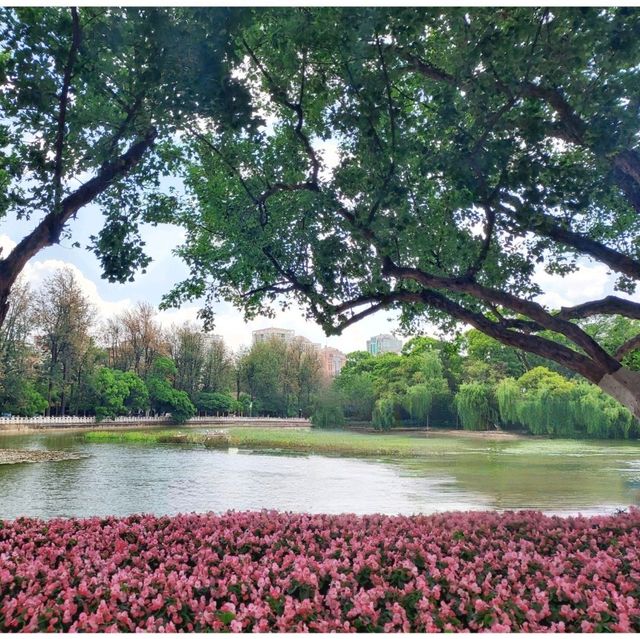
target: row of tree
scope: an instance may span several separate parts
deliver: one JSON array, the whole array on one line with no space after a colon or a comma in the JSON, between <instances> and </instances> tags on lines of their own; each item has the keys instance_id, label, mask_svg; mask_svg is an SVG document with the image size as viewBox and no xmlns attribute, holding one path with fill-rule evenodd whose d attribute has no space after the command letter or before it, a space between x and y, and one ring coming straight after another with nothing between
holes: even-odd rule
<instances>
[{"instance_id":1,"label":"row of tree","mask_svg":"<svg viewBox=\"0 0 640 639\"><path fill-rule=\"evenodd\" d=\"M640 424L627 409L590 383L554 363L503 345L475 330L471 330L452 341L441 341L424 337L413 338L405 345L401 354L390 353L374 356L364 352L350 353L346 364L328 392L318 399L313 423L320 427L337 427L348 421L370 422L378 429L389 429L395 426L460 427L471 430L501 429L516 430L536 435L568 437L629 438L640 436ZM590 322L584 329L611 343L613 348L639 329L636 321L606 318ZM640 369L640 359L629 357L628 366L635 370Z\"/></svg>"},{"instance_id":2,"label":"row of tree","mask_svg":"<svg viewBox=\"0 0 640 639\"><path fill-rule=\"evenodd\" d=\"M473 329L448 342L420 336L408 341L401 354L371 355L365 352L351 352L343 369L330 386L324 378L318 350L303 338L262 341L233 354L218 336L210 336L191 323L163 329L152 306L142 303L99 324L93 307L69 269L60 269L33 292L23 283L16 290L4 325L0 329L0 410L17 415L95 415L101 419L123 414L169 413L179 422L197 413L285 416L312 416L317 426L340 426L344 421L369 422L381 430L400 425L517 429L544 436L636 437L639 425L630 412L598 389L570 371L544 359L504 345ZM583 329L615 349L640 329L636 320L602 318L585 323ZM634 352L627 354L626 365L633 370L640 370L640 357Z\"/></svg>"},{"instance_id":3,"label":"row of tree","mask_svg":"<svg viewBox=\"0 0 640 639\"><path fill-rule=\"evenodd\" d=\"M190 322L163 330L152 305L142 303L99 324L94 309L70 269L62 269L51 275L36 292L22 282L15 290L6 320L0 331L0 409L5 413L20 415L95 415L100 418L149 412L170 413L179 422L199 412L209 414L229 413L282 416L309 415L322 382L321 364L317 350L302 338L286 344L278 340L259 343L234 355L218 336L208 335Z\"/></svg>"}]
</instances>

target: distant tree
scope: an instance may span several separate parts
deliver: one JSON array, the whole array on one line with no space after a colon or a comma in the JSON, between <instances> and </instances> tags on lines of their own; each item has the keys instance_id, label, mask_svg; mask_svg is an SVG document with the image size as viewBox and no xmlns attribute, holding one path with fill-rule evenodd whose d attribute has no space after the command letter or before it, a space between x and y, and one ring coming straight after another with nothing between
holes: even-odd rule
<instances>
[{"instance_id":1,"label":"distant tree","mask_svg":"<svg viewBox=\"0 0 640 639\"><path fill-rule=\"evenodd\" d=\"M129 414L137 414L148 410L149 406L149 392L143 380L132 371L122 372L122 378L128 388L128 393L124 400L125 411Z\"/></svg>"},{"instance_id":2,"label":"distant tree","mask_svg":"<svg viewBox=\"0 0 640 639\"><path fill-rule=\"evenodd\" d=\"M193 401L202 386L203 367L205 362L205 337L202 331L195 325L186 321L182 326L172 326L168 332L169 354L176 364L177 373L175 380L175 387L186 392Z\"/></svg>"},{"instance_id":3,"label":"distant tree","mask_svg":"<svg viewBox=\"0 0 640 639\"><path fill-rule=\"evenodd\" d=\"M427 425L430 415L435 409L439 425L450 420L451 393L441 360L443 348L432 348L437 340L429 341L425 338L418 338L401 354L389 353L373 356L362 352L348 355L346 363L334 382L335 388L339 390L345 414L348 418L367 421L374 419L374 414L380 414L376 407L378 401L384 399L393 402L396 421L409 418Z\"/></svg>"},{"instance_id":4,"label":"distant tree","mask_svg":"<svg viewBox=\"0 0 640 639\"><path fill-rule=\"evenodd\" d=\"M215 339L209 341L208 345L205 349L202 371L202 390L206 392L222 392L230 390L235 386L235 366L232 354L229 351L222 339Z\"/></svg>"},{"instance_id":5,"label":"distant tree","mask_svg":"<svg viewBox=\"0 0 640 639\"><path fill-rule=\"evenodd\" d=\"M388 430L395 424L395 402L394 398L384 397L377 400L375 404L372 416L372 423L375 428L381 430Z\"/></svg>"},{"instance_id":6,"label":"distant tree","mask_svg":"<svg viewBox=\"0 0 640 639\"><path fill-rule=\"evenodd\" d=\"M44 412L47 407L46 401L34 386L35 373L34 368L37 356L29 340L31 328L31 304L32 294L28 285L23 282L16 283L4 324L0 328L0 411L14 414L29 416Z\"/></svg>"},{"instance_id":7,"label":"distant tree","mask_svg":"<svg viewBox=\"0 0 640 639\"><path fill-rule=\"evenodd\" d=\"M607 350L616 353L624 365L635 371L640 371L640 320L619 316L610 316L602 315L595 317L584 323L584 329L598 341L602 343Z\"/></svg>"},{"instance_id":8,"label":"distant tree","mask_svg":"<svg viewBox=\"0 0 640 639\"><path fill-rule=\"evenodd\" d=\"M495 387L501 422L507 425L518 425L537 435L573 437L628 438L640 434L640 425L630 412L594 386L564 378L556 372L543 367L535 367L516 380L509 378L504 379Z\"/></svg>"},{"instance_id":9,"label":"distant tree","mask_svg":"<svg viewBox=\"0 0 640 639\"><path fill-rule=\"evenodd\" d=\"M286 416L289 411L289 395L287 386L283 383L286 354L286 345L282 340L273 339L267 341L254 344L250 350L245 353L239 363L242 379L242 388L246 390L254 404L254 408L272 416Z\"/></svg>"},{"instance_id":10,"label":"distant tree","mask_svg":"<svg viewBox=\"0 0 640 639\"><path fill-rule=\"evenodd\" d=\"M94 321L95 311L80 287L71 269L65 268L57 271L44 281L40 289L36 292L33 302L32 319L36 334L36 342L42 354L41 372L49 413L54 409L60 416L65 414L69 398L78 379L78 373L81 369L87 352L92 346L93 342L90 333Z\"/></svg>"},{"instance_id":11,"label":"distant tree","mask_svg":"<svg viewBox=\"0 0 640 639\"><path fill-rule=\"evenodd\" d=\"M153 363L158 357L167 355L169 348L161 327L156 318L157 312L153 306L146 302L138 302L134 308L125 311L107 320L104 332L104 339L108 354L110 366L125 371L132 371L142 378L146 377L150 370Z\"/></svg>"},{"instance_id":12,"label":"distant tree","mask_svg":"<svg viewBox=\"0 0 640 639\"><path fill-rule=\"evenodd\" d=\"M442 367L442 373L446 379L449 387L454 392L462 382L462 367L463 357L460 351L465 349L459 335L450 340L441 340L423 336L417 336L408 340L404 345L402 349L402 355L415 355L427 352L435 352L438 354L440 363Z\"/></svg>"},{"instance_id":13,"label":"distant tree","mask_svg":"<svg viewBox=\"0 0 640 639\"><path fill-rule=\"evenodd\" d=\"M403 404L411 418L426 424L427 419L432 407L433 401L433 396L428 387L424 384L419 384L408 388L406 395L402 399Z\"/></svg>"},{"instance_id":14,"label":"distant tree","mask_svg":"<svg viewBox=\"0 0 640 639\"><path fill-rule=\"evenodd\" d=\"M530 363L531 355L522 350L510 347L477 330L473 329L466 332L463 337L462 343L467 355L465 365L467 377L479 381L483 376L486 382L488 374L496 380L505 377L520 376L533 367Z\"/></svg>"},{"instance_id":15,"label":"distant tree","mask_svg":"<svg viewBox=\"0 0 640 639\"><path fill-rule=\"evenodd\" d=\"M467 430L487 430L495 426L496 416L491 387L487 384L483 384L479 382L472 382L461 385L455 398L455 403L463 428Z\"/></svg>"},{"instance_id":16,"label":"distant tree","mask_svg":"<svg viewBox=\"0 0 640 639\"><path fill-rule=\"evenodd\" d=\"M376 399L376 393L371 372L363 369L359 364L367 363L367 358L351 353L347 357L347 362L333 384L340 392L344 406L345 417L358 421L371 421L374 406Z\"/></svg>"},{"instance_id":17,"label":"distant tree","mask_svg":"<svg viewBox=\"0 0 640 639\"><path fill-rule=\"evenodd\" d=\"M294 396L294 415L301 415L308 416L312 413L314 396L322 384L322 365L317 347L300 339L295 339L287 345L285 367L284 372L289 386Z\"/></svg>"},{"instance_id":18,"label":"distant tree","mask_svg":"<svg viewBox=\"0 0 640 639\"><path fill-rule=\"evenodd\" d=\"M112 419L119 415L124 414L125 410L124 403L129 393L129 388L122 376L122 371L106 368L99 369L94 378L95 402L95 412L97 421L101 421L108 418Z\"/></svg>"},{"instance_id":19,"label":"distant tree","mask_svg":"<svg viewBox=\"0 0 640 639\"><path fill-rule=\"evenodd\" d=\"M339 393L334 390L327 390L319 395L316 399L311 420L313 428L326 429L339 428L343 426L345 422L345 416L343 410L343 403Z\"/></svg>"},{"instance_id":20,"label":"distant tree","mask_svg":"<svg viewBox=\"0 0 640 639\"><path fill-rule=\"evenodd\" d=\"M295 339L288 343L281 339L274 338L251 345L250 349L240 354L237 366L241 389L247 393L253 403L253 411L275 416L297 416L302 413L305 417L311 414L315 395L322 383L321 366L320 357L317 348L301 339Z\"/></svg>"},{"instance_id":21,"label":"distant tree","mask_svg":"<svg viewBox=\"0 0 640 639\"><path fill-rule=\"evenodd\" d=\"M169 357L160 357L154 361L146 381L151 408L159 414L170 413L172 421L176 423L182 423L195 415L196 410L189 397L184 391L176 390L173 385L177 371L175 364Z\"/></svg>"},{"instance_id":22,"label":"distant tree","mask_svg":"<svg viewBox=\"0 0 640 639\"><path fill-rule=\"evenodd\" d=\"M91 336L80 355L80 357L74 373L74 382L70 389L68 404L68 413L73 414L87 413L91 414L95 409L94 401L93 376L97 368L105 365L107 359L106 352L96 345L94 338Z\"/></svg>"},{"instance_id":23,"label":"distant tree","mask_svg":"<svg viewBox=\"0 0 640 639\"><path fill-rule=\"evenodd\" d=\"M198 410L210 414L227 414L234 411L236 400L230 395L225 393L213 392L208 392L202 391L197 394L195 400L195 405Z\"/></svg>"},{"instance_id":24,"label":"distant tree","mask_svg":"<svg viewBox=\"0 0 640 639\"><path fill-rule=\"evenodd\" d=\"M98 204L106 219L97 219L90 248L100 258L106 279L124 282L150 262L138 233L140 223L161 221L165 209L174 205L174 198L158 189L158 177L172 171L179 153L174 141L180 130L196 122L214 128L219 122L235 126L248 120L247 94L229 73L230 35L242 12L223 8L124 8L116 6L75 8L3 8L0 13L0 142L0 215L13 215L22 220L41 217L26 236L0 262L0 325L7 315L9 292L28 260L44 248L70 235L69 223L88 203Z\"/></svg>"},{"instance_id":25,"label":"distant tree","mask_svg":"<svg viewBox=\"0 0 640 639\"><path fill-rule=\"evenodd\" d=\"M235 410L243 415L248 416L252 416L252 401L250 396L246 393L241 392L236 400Z\"/></svg>"}]
</instances>

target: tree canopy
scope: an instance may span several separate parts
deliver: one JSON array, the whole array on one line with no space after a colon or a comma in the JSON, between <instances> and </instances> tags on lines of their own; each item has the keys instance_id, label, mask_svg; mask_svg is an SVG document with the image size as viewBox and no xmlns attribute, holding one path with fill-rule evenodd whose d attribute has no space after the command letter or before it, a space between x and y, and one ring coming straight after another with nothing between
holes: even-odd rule
<instances>
[{"instance_id":1,"label":"tree canopy","mask_svg":"<svg viewBox=\"0 0 640 639\"><path fill-rule=\"evenodd\" d=\"M640 377L619 361L640 344L636 334L612 351L576 322L597 315L640 318L640 305L625 297L640 280L640 166L638 114L640 106L640 11L634 8L336 8L254 9L252 21L235 36L236 55L243 60L239 76L267 124L253 134L229 130L210 131L193 139L197 159L187 179L199 205L176 211L174 217L189 233L180 253L191 267L191 275L166 298L166 305L203 297L210 312L214 300L229 299L251 316L267 311L275 300L297 299L330 335L381 309L400 309L403 327L416 330L426 319L450 329L452 321L467 324L507 345L550 359L596 383L640 416ZM534 280L536 265L561 276L577 270L586 258L603 264L618 275L617 294L563 309L548 309L534 299L542 292Z\"/></svg>"},{"instance_id":2,"label":"tree canopy","mask_svg":"<svg viewBox=\"0 0 640 639\"><path fill-rule=\"evenodd\" d=\"M90 249L99 257L106 279L123 282L149 263L139 231L140 222L158 222L174 199L171 193L159 188L159 177L171 173L181 151L177 142L182 131L198 117L213 127L220 123L231 129L249 121L247 93L231 76L228 69L231 54L230 33L241 14L231 9L85 7L81 8L0 8L0 170L0 217L10 216L33 221L33 228L0 263L0 325L5 318L10 290L27 261L43 248L70 236L69 221L88 203L98 204L105 218L96 222Z\"/></svg>"}]
</instances>

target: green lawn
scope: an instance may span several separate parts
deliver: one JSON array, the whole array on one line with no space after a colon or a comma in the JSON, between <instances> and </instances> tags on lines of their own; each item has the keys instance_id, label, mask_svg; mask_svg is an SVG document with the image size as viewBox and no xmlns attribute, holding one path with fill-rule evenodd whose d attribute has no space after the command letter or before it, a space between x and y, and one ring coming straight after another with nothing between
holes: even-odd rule
<instances>
[{"instance_id":1,"label":"green lawn","mask_svg":"<svg viewBox=\"0 0 640 639\"><path fill-rule=\"evenodd\" d=\"M232 428L226 431L206 434L177 429L158 431L92 431L85 434L86 440L94 442L120 442L201 444L210 448L225 448L230 447L252 449L269 449L340 454L345 455L410 457L449 453L468 448L468 442L458 440L454 438L425 437L402 434L365 434L341 431L325 431L294 429L252 428Z\"/></svg>"}]
</instances>

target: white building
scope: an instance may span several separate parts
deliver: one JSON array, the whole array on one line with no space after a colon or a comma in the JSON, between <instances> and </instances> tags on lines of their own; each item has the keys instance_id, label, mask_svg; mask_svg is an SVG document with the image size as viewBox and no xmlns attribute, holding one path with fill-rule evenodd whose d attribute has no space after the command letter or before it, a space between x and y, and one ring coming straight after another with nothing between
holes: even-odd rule
<instances>
[{"instance_id":1,"label":"white building","mask_svg":"<svg viewBox=\"0 0 640 639\"><path fill-rule=\"evenodd\" d=\"M268 341L274 339L279 339L289 343L294 337L295 333L293 330L270 327L264 329L254 330L252 333L253 344Z\"/></svg>"},{"instance_id":2,"label":"white building","mask_svg":"<svg viewBox=\"0 0 640 639\"><path fill-rule=\"evenodd\" d=\"M402 341L390 334L382 334L371 337L367 342L367 350L370 354L375 355L386 353L400 353L403 345Z\"/></svg>"}]
</instances>

